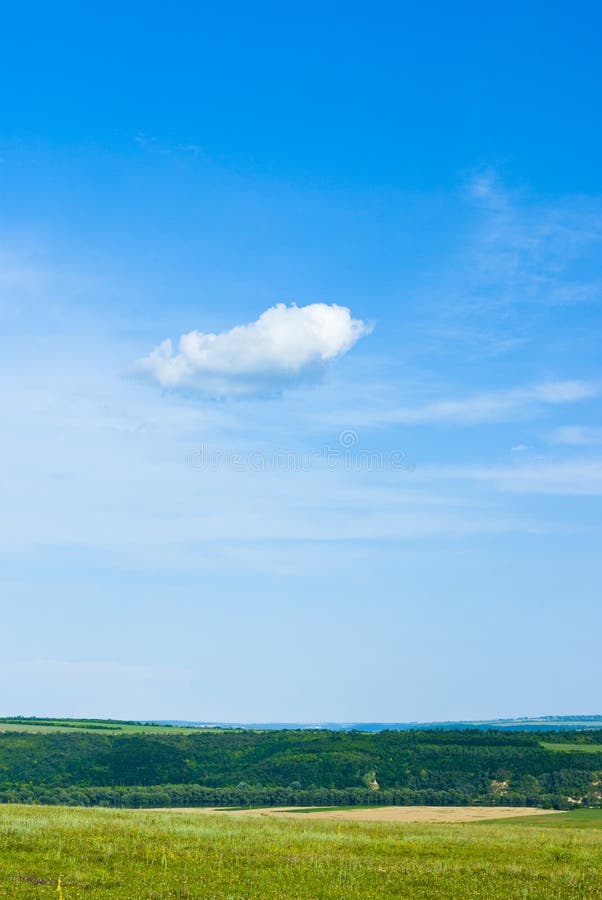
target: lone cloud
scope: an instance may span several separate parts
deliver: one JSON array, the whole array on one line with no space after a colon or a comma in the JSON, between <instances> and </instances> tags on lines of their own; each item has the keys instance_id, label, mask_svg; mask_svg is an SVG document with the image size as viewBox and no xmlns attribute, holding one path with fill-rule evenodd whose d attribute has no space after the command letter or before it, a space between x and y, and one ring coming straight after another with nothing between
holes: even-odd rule
<instances>
[{"instance_id":1,"label":"lone cloud","mask_svg":"<svg viewBox=\"0 0 602 900\"><path fill-rule=\"evenodd\" d=\"M280 389L319 375L329 362L345 354L361 337L370 333L372 327L361 320L353 319L347 307L317 303L301 307L278 304L262 313L256 321L217 334L192 331L181 336L175 353L171 339L166 339L147 356L137 361L135 368L165 387L196 389L208 394L227 395L242 395L262 391Z\"/></svg>"}]
</instances>

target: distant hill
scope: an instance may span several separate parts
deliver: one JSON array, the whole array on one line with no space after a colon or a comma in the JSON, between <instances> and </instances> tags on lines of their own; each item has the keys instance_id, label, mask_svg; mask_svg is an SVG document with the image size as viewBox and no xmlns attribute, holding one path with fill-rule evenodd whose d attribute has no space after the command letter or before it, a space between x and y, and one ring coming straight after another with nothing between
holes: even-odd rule
<instances>
[{"instance_id":1,"label":"distant hill","mask_svg":"<svg viewBox=\"0 0 602 900\"><path fill-rule=\"evenodd\" d=\"M149 721L88 718L73 719L65 718L23 717L19 716L0 718L0 732L18 731L23 732L78 731L125 733L172 733L191 729L248 730L252 731L319 730L337 732L357 732L375 733L385 731L411 731L434 730L456 731L469 729L532 732L555 731L576 731L602 728L602 715L583 716L550 716L525 718L426 722L354 722L350 723L332 722L309 723L281 722L247 723L175 720L153 720Z\"/></svg>"},{"instance_id":2,"label":"distant hill","mask_svg":"<svg viewBox=\"0 0 602 900\"><path fill-rule=\"evenodd\" d=\"M488 730L541 731L579 730L602 728L602 714L588 716L550 716L526 718L429 722L381 723L367 723L363 722L347 723L328 722L322 723L254 723L171 721L160 721L156 724L184 727L263 730L303 729L308 730L319 729L331 731L358 731L367 732L425 730L441 729L446 730L460 730L471 729Z\"/></svg>"}]
</instances>

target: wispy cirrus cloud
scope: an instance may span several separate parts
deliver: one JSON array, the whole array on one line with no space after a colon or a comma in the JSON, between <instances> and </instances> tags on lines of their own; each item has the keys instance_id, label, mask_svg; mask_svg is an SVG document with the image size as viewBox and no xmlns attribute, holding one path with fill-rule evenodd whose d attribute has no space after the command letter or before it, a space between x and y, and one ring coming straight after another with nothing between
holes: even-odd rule
<instances>
[{"instance_id":1,"label":"wispy cirrus cloud","mask_svg":"<svg viewBox=\"0 0 602 900\"><path fill-rule=\"evenodd\" d=\"M486 304L507 311L510 306L523 310L530 305L536 307L557 307L591 302L599 298L602 287L602 274L599 263L599 255L602 244L602 210L599 203L581 198L566 198L562 201L534 203L518 192L510 192L494 173L489 172L473 180L469 190L484 214L482 232L473 252L474 280L472 291L475 302L486 295Z\"/></svg>"},{"instance_id":2,"label":"wispy cirrus cloud","mask_svg":"<svg viewBox=\"0 0 602 900\"><path fill-rule=\"evenodd\" d=\"M467 183L463 193L471 223L467 228L450 265L443 270L445 281L436 304L437 314L424 324L436 338L440 347L457 347L471 358L494 358L519 351L524 345L538 346L543 333L553 324L552 316L567 316L577 307L594 322L598 321L597 308L602 292L602 205L598 197L566 196L549 199L536 197L527 190L509 189L494 169L475 174Z\"/></svg>"},{"instance_id":3,"label":"wispy cirrus cloud","mask_svg":"<svg viewBox=\"0 0 602 900\"><path fill-rule=\"evenodd\" d=\"M243 395L286 387L320 374L327 364L348 352L361 337L369 334L372 328L368 323L353 318L348 307L318 303L300 307L280 303L263 312L256 321L217 334L192 331L181 335L176 352L171 339L164 340L147 356L136 363L135 370L148 376L164 387L196 389L204 393L222 395Z\"/></svg>"},{"instance_id":4,"label":"wispy cirrus cloud","mask_svg":"<svg viewBox=\"0 0 602 900\"><path fill-rule=\"evenodd\" d=\"M594 383L576 380L553 381L510 389L475 393L461 398L438 400L421 405L382 409L374 409L347 414L347 420L366 425L426 425L433 424L465 426L511 420L530 414L542 407L573 403L597 396L600 391Z\"/></svg>"},{"instance_id":5,"label":"wispy cirrus cloud","mask_svg":"<svg viewBox=\"0 0 602 900\"><path fill-rule=\"evenodd\" d=\"M602 494L602 459L584 459L568 460L539 460L532 463L514 466L473 466L424 470L424 480L478 482L508 493L589 496L597 496Z\"/></svg>"},{"instance_id":6,"label":"wispy cirrus cloud","mask_svg":"<svg viewBox=\"0 0 602 900\"><path fill-rule=\"evenodd\" d=\"M602 243L602 208L594 199L566 198L552 202L532 202L525 193L508 190L495 172L489 170L474 177L468 184L467 193L483 214L478 240L470 250L474 281L470 288L482 295L483 289L490 288L489 299L503 305L518 303L522 307L531 302L555 305L585 301L599 295L601 284L599 250Z\"/></svg>"},{"instance_id":7,"label":"wispy cirrus cloud","mask_svg":"<svg viewBox=\"0 0 602 900\"><path fill-rule=\"evenodd\" d=\"M593 446L602 445L602 428L577 425L570 425L557 428L549 436L551 442L571 446Z\"/></svg>"}]
</instances>

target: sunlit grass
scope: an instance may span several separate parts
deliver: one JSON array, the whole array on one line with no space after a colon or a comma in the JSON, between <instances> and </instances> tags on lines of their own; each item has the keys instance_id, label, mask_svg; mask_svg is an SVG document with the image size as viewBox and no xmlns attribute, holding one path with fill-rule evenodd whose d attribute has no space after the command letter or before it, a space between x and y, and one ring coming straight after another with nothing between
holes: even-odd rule
<instances>
[{"instance_id":1,"label":"sunlit grass","mask_svg":"<svg viewBox=\"0 0 602 900\"><path fill-rule=\"evenodd\" d=\"M521 826L540 828L585 829L593 828L602 829L602 808L585 808L547 816L528 816L522 817L520 822ZM491 820L487 823L483 822L478 824L500 824L514 826L512 819Z\"/></svg>"},{"instance_id":2,"label":"sunlit grass","mask_svg":"<svg viewBox=\"0 0 602 900\"><path fill-rule=\"evenodd\" d=\"M79 898L121 898L127 900L162 898L329 898L387 897L494 898L501 897L602 898L602 832L596 829L555 828L515 825L392 825L209 815L196 813L8 806L0 808L0 881L4 897L56 897L60 877L63 900Z\"/></svg>"}]
</instances>

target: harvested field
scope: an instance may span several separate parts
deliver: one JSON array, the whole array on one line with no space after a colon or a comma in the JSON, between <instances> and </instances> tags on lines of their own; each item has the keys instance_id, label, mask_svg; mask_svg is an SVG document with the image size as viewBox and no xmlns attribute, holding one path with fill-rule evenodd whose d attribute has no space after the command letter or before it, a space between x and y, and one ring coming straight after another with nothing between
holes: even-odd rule
<instances>
[{"instance_id":1,"label":"harvested field","mask_svg":"<svg viewBox=\"0 0 602 900\"><path fill-rule=\"evenodd\" d=\"M560 811L527 807L490 807L382 806L369 807L371 808L309 809L302 809L294 807L279 807L248 809L231 809L202 808L181 810L182 812L221 813L232 816L264 816L280 818L294 818L393 823L455 823L505 819L541 815L556 815Z\"/></svg>"}]
</instances>

